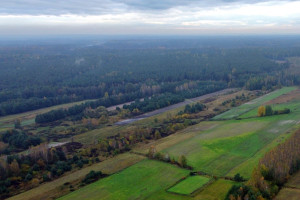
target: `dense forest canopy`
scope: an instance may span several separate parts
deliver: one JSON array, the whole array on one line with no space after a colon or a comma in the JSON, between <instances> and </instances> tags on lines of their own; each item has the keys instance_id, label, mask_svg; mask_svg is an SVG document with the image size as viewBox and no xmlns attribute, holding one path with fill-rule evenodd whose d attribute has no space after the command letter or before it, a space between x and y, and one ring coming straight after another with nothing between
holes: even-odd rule
<instances>
[{"instance_id":1,"label":"dense forest canopy","mask_svg":"<svg viewBox=\"0 0 300 200\"><path fill-rule=\"evenodd\" d=\"M226 37L209 37L188 39L184 38L156 38L100 39L95 38L83 39L79 42L75 43L72 39L60 40L56 43L43 40L39 43L35 41L17 45L12 42L0 45L0 116L22 112L64 103L88 99L98 99L108 95L109 97L127 95L122 101L131 101L137 98L147 97L154 94L177 93L181 90L189 90L194 88L192 82L222 83L224 87L248 87L248 89L262 89L262 87L271 87L279 84L284 85L298 84L299 80L294 76L288 73L289 62L285 62L286 57L300 56L300 46L298 38L293 36L283 38L279 36L261 37ZM185 83L190 85L187 87L182 87Z\"/></svg>"}]
</instances>

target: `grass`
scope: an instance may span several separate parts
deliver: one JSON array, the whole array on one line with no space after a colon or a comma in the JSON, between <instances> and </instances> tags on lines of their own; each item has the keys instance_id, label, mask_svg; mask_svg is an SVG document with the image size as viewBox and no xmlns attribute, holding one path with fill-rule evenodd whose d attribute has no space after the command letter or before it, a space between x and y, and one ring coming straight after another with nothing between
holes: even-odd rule
<instances>
[{"instance_id":1,"label":"grass","mask_svg":"<svg viewBox=\"0 0 300 200\"><path fill-rule=\"evenodd\" d=\"M122 171L121 172L100 180L67 195L59 199L62 200L66 200L70 199L74 200L79 199L91 199L89 200L98 199L114 199L118 200L127 199L143 199L151 197L154 200L156 194L162 192L172 185L172 184L188 174L188 171L166 163L150 160L145 160Z\"/></svg>"},{"instance_id":2,"label":"grass","mask_svg":"<svg viewBox=\"0 0 300 200\"><path fill-rule=\"evenodd\" d=\"M300 170L299 172L292 176L289 180L285 185L285 186L290 187L292 187L300 189Z\"/></svg>"},{"instance_id":3,"label":"grass","mask_svg":"<svg viewBox=\"0 0 300 200\"><path fill-rule=\"evenodd\" d=\"M219 176L229 175L234 176L234 173L241 173L242 176L249 178L252 171L248 168L255 166L260 158L267 150L280 141L281 137L284 137L286 132L295 126L300 117L300 112L296 112L286 115L280 115L268 117L239 120L219 121L214 128L207 130L198 132L194 137L178 143L170 147L163 150L163 152L167 153L172 157L178 158L181 154L187 156L188 164L191 165L196 170Z\"/></svg>"},{"instance_id":4,"label":"grass","mask_svg":"<svg viewBox=\"0 0 300 200\"><path fill-rule=\"evenodd\" d=\"M154 140L146 144L144 143L138 145L134 147L132 151L138 153L147 154L151 146L155 146L156 150L159 151L169 148L181 142L194 137L201 131L207 130L211 129L216 126L219 122L201 122L201 123L194 126L191 126L166 137L162 138L158 140Z\"/></svg>"},{"instance_id":5,"label":"grass","mask_svg":"<svg viewBox=\"0 0 300 200\"><path fill-rule=\"evenodd\" d=\"M186 155L189 165L193 166L195 171L201 171L218 176L234 176L237 172L246 178L250 177L253 168L267 151L288 137L292 129L296 127L300 117L300 112L296 111L299 104L289 104L294 110L289 115L281 115L259 118L254 118L238 120L214 121L202 122L160 140L152 141L148 144L139 144L132 151L142 153L146 153L151 145L155 145L157 150L164 152L177 159L181 155ZM64 191L69 190L68 186L62 186L66 182L72 182L80 177L84 177L90 170L100 170L106 173L110 173L119 172L108 177L61 197L61 199L154 199L190 200L193 199L205 199L209 200L224 199L228 190L230 189L234 182L227 180L220 179L208 185L202 190L197 191L210 180L203 180L204 177L196 176L197 178L190 177L175 185L174 184L181 179L189 174L189 171L170 164L146 159L140 162L139 161L146 158L127 153L112 161L108 160L101 163L103 166L90 166L91 168L83 172L73 173L62 178L46 184L17 196L13 199L42 199L46 197L56 198ZM97 139L115 134L122 130L136 126L150 126L154 125L154 118L158 118L159 121L164 119L168 112L175 114L181 108L178 108L147 119L142 120L126 126L113 126L95 130L76 136L75 140L87 144ZM266 102L290 91L294 90L294 88L284 88L268 95L255 100L249 104L245 104L250 111L249 105L257 104L254 110L259 106L261 102ZM287 106L282 104L275 105L280 107ZM246 111L242 108L239 115ZM174 193L184 194L186 195L179 195ZM194 196L187 196L192 193ZM193 180L198 178L202 180ZM165 191L169 188L169 192Z\"/></svg>"},{"instance_id":6,"label":"grass","mask_svg":"<svg viewBox=\"0 0 300 200\"><path fill-rule=\"evenodd\" d=\"M171 192L185 195L189 195L198 189L199 189L209 182L212 179L207 177L201 176L191 176L186 179L185 179L169 189L168 188L168 192Z\"/></svg>"},{"instance_id":7,"label":"grass","mask_svg":"<svg viewBox=\"0 0 300 200\"><path fill-rule=\"evenodd\" d=\"M269 101L284 94L286 94L292 91L298 89L295 87L285 87L278 90L272 92L259 98L253 100L247 103L237 107L233 108L230 110L214 117L213 120L227 120L236 118L253 109L257 108L264 103Z\"/></svg>"},{"instance_id":8,"label":"grass","mask_svg":"<svg viewBox=\"0 0 300 200\"><path fill-rule=\"evenodd\" d=\"M286 108L288 108L292 111L290 112L298 112L299 110L300 105L300 101L290 101L292 102L283 103L279 104L271 105L273 110L282 110ZM254 108L256 109L253 109L246 113L240 116L240 118L246 118L253 117L257 117L258 108Z\"/></svg>"},{"instance_id":9,"label":"grass","mask_svg":"<svg viewBox=\"0 0 300 200\"><path fill-rule=\"evenodd\" d=\"M2 117L0 117L0 128L11 128L14 126L14 122L16 119L20 119L21 120L21 124L22 126L26 125L30 125L35 123L35 116L38 114L40 114L48 112L55 109L66 108L68 108L74 105L76 105L84 103L88 101L94 101L92 100L85 100L83 101L75 102L71 103L63 104L49 107L36 110L32 111L25 112L23 113L10 115Z\"/></svg>"},{"instance_id":10,"label":"grass","mask_svg":"<svg viewBox=\"0 0 300 200\"><path fill-rule=\"evenodd\" d=\"M195 199L212 200L224 200L226 196L227 193L234 184L236 184L235 182L227 180L221 179L220 179L210 184L203 190L195 196Z\"/></svg>"},{"instance_id":11,"label":"grass","mask_svg":"<svg viewBox=\"0 0 300 200\"><path fill-rule=\"evenodd\" d=\"M276 197L275 200L299 200L300 194L300 190L298 189L297 189L286 188L282 189Z\"/></svg>"},{"instance_id":12,"label":"grass","mask_svg":"<svg viewBox=\"0 0 300 200\"><path fill-rule=\"evenodd\" d=\"M115 157L99 163L90 166L79 170L69 174L67 174L55 180L41 185L35 188L10 198L8 199L15 200L21 200L48 199L52 199L57 197L63 194L61 190L67 189L69 192L69 185L65 186L64 187L64 183L69 182L71 183L79 179L81 179L92 170L97 171L101 171L107 174L111 174L115 173L132 165L139 162L146 158L134 154L126 153L125 154L121 154Z\"/></svg>"},{"instance_id":13,"label":"grass","mask_svg":"<svg viewBox=\"0 0 300 200\"><path fill-rule=\"evenodd\" d=\"M289 199L294 200L298 200L300 195L300 170L299 172L292 176L285 185L285 187L292 187L290 188L284 188L281 190L280 191L276 198L276 200L284 200Z\"/></svg>"}]
</instances>

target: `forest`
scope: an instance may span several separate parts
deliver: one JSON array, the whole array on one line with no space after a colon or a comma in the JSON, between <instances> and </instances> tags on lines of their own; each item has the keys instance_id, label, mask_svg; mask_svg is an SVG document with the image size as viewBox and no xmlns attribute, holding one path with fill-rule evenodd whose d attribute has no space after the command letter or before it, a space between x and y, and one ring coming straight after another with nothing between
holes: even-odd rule
<instances>
[{"instance_id":1,"label":"forest","mask_svg":"<svg viewBox=\"0 0 300 200\"><path fill-rule=\"evenodd\" d=\"M213 191L223 188L220 199L273 199L291 176L299 170L299 131L293 133L289 140L288 134L294 131L288 127L296 127L300 115L298 111L300 75L299 70L293 71L290 58L300 56L300 50L297 38L229 37L220 38L166 39L147 39L103 40L95 43L96 38L75 43L69 42L61 43L33 42L20 45L5 43L0 46L0 199L27 194L44 185L58 181L57 187L42 194L46 198L72 198L68 194L81 198L81 189L88 188L90 183L113 182L121 185L99 184L103 187L115 186L112 191L128 195L128 187L132 192L133 198L152 193L154 199L159 199L163 195L180 199L182 194L189 199L196 199L211 187L215 187ZM159 184L147 183L145 176L161 181ZM134 186L129 187L121 180L131 180ZM86 195L104 195L98 191L94 192L88 191ZM111 191L109 199L117 199ZM161 111L151 116L150 111ZM159 191L151 191L158 186ZM143 179L142 184L135 184Z\"/></svg>"},{"instance_id":2,"label":"forest","mask_svg":"<svg viewBox=\"0 0 300 200\"><path fill-rule=\"evenodd\" d=\"M286 71L288 63L283 59L288 56L299 56L300 48L288 43L279 47L274 40L270 39L270 44L263 47L257 44L252 46L247 43L253 40L245 37L240 43L236 41L230 44L233 38L225 38L223 43L219 45L199 45L202 40L163 40L155 46L149 45L153 40L144 41L142 48L136 40L120 41L109 41L101 45L92 46L73 44L63 45L59 44L43 45L34 44L21 46L11 45L0 47L0 65L0 116L19 113L65 103L89 99L99 99L104 97L121 98L115 103L122 103L142 98L165 93L177 94L183 91L194 90L205 85L221 84L223 88L228 87L245 87L250 90L269 89L277 85L291 85L299 83L299 77ZM125 52L122 48L128 48ZM284 43L280 38L279 42Z\"/></svg>"}]
</instances>

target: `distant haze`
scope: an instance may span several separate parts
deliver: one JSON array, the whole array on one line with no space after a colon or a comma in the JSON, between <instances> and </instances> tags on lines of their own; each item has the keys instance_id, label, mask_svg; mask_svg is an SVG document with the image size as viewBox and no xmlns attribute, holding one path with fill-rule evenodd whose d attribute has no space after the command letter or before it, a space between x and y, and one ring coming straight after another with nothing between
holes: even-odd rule
<instances>
[{"instance_id":1,"label":"distant haze","mask_svg":"<svg viewBox=\"0 0 300 200\"><path fill-rule=\"evenodd\" d=\"M65 1L59 0L0 0L0 35L6 35L65 34L110 34L119 35L128 34L187 35L220 34L300 34L300 1L272 1L228 0L205 0L201 1L191 0L94 0L87 1L79 0L69 0Z\"/></svg>"}]
</instances>

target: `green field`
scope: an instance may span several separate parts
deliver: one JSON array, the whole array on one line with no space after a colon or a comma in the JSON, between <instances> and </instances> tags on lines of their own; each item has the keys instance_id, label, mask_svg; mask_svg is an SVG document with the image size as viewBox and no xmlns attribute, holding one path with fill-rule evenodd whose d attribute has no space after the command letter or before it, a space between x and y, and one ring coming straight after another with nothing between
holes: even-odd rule
<instances>
[{"instance_id":1,"label":"green field","mask_svg":"<svg viewBox=\"0 0 300 200\"><path fill-rule=\"evenodd\" d=\"M298 126L297 124L300 119L300 112L297 110L300 104L298 101L293 101L285 104L278 104L273 108L280 109L287 107L293 111L287 115L281 115L259 118L252 118L240 120L212 121L207 123L214 123L214 128L208 129L210 130L199 131L195 128L195 136L165 149L163 151L176 159L181 155L187 156L188 164L196 170L219 176L233 176L238 173L247 178L251 176L252 168L257 164L259 160L267 151L290 135L285 133ZM296 88L283 88L263 97L254 100L256 104L269 101L281 95L289 92ZM233 109L238 113L242 113L245 111L245 107L254 104L245 104Z\"/></svg>"},{"instance_id":2,"label":"green field","mask_svg":"<svg viewBox=\"0 0 300 200\"><path fill-rule=\"evenodd\" d=\"M199 132L195 137L188 139L164 150L167 153L176 158L182 154L186 156L189 164L197 170L215 175L222 176L227 175L233 168L235 172L240 172L243 176L248 177L251 175L251 170L238 170L237 165L244 169L248 167L241 165L244 163L254 166L258 162L252 162L251 158L256 157L258 158L262 156L264 151L261 151L266 147L268 150L270 144L294 126L300 118L300 113L292 113L288 115L274 116L269 117L240 120L232 120L221 122L212 129L203 132Z\"/></svg>"},{"instance_id":3,"label":"green field","mask_svg":"<svg viewBox=\"0 0 300 200\"><path fill-rule=\"evenodd\" d=\"M218 179L220 180L215 181L211 184L210 184L203 190L199 193L196 195L194 199L199 200L224 200L226 196L227 193L234 184L236 184L235 182L227 180L222 179Z\"/></svg>"},{"instance_id":4,"label":"green field","mask_svg":"<svg viewBox=\"0 0 300 200\"><path fill-rule=\"evenodd\" d=\"M236 118L253 109L257 108L264 103L269 101L284 94L286 94L292 91L298 89L295 87L285 87L280 89L263 96L259 98L253 100L247 103L237 107L233 108L230 110L214 117L213 120L227 120Z\"/></svg>"},{"instance_id":5,"label":"green field","mask_svg":"<svg viewBox=\"0 0 300 200\"><path fill-rule=\"evenodd\" d=\"M8 200L27 200L50 199L54 199L62 195L67 191L69 191L69 185L65 185L66 182L73 183L71 182L76 181L82 179L92 170L97 171L101 171L106 174L112 174L131 166L146 158L135 154L127 153L123 153L115 157L93 165L84 168L63 176L53 181L44 183L37 187L10 198Z\"/></svg>"},{"instance_id":6,"label":"green field","mask_svg":"<svg viewBox=\"0 0 300 200\"><path fill-rule=\"evenodd\" d=\"M190 171L182 169L168 163L150 160L144 160L120 172L110 176L62 197L61 199L154 199L166 199L179 200L203 199L207 200L220 199L224 199L227 192L235 182L222 179L223 175L232 177L239 172L245 178L250 178L253 168L257 165L260 158L269 150L290 136L293 131L300 126L298 123L300 119L300 111L297 110L300 104L296 101L291 101L287 103L273 105L275 110L287 107L293 111L289 114L269 116L260 118L256 117L237 120L232 119L219 121L206 121L187 128L167 137L134 148L132 152L142 153L146 153L151 145L155 145L157 150L177 159L182 155L186 155L188 165L193 167L193 171L201 171L219 177L217 180L201 189L210 179L205 177L197 176L187 178L182 181L179 180L188 175ZM247 112L256 112L258 106L295 89L296 88L284 88L255 100L250 103L234 108L235 112L238 116ZM103 132L94 132L93 135L108 134L115 129L109 127ZM147 122L151 123L152 119Z\"/></svg>"},{"instance_id":7,"label":"green field","mask_svg":"<svg viewBox=\"0 0 300 200\"><path fill-rule=\"evenodd\" d=\"M126 169L120 172L91 184L65 196L61 198L62 200L69 199L73 200L80 199L80 200L85 199L113 199L117 200L126 199L143 199L151 197L155 200L155 196L162 192L165 192L165 190L177 181L184 177L188 175L189 171L177 167L166 163L150 160L145 160Z\"/></svg>"},{"instance_id":8,"label":"green field","mask_svg":"<svg viewBox=\"0 0 300 200\"><path fill-rule=\"evenodd\" d=\"M212 179L207 177L201 176L191 176L181 181L174 186L169 189L168 188L168 192L178 193L179 194L188 195L199 189L209 182Z\"/></svg>"},{"instance_id":9,"label":"green field","mask_svg":"<svg viewBox=\"0 0 300 200\"><path fill-rule=\"evenodd\" d=\"M290 112L298 112L300 107L300 101L293 101L285 103L271 105L273 110L282 110L286 108L288 108L292 111ZM254 108L256 109L253 109L246 113L240 116L240 118L243 118L256 117L258 112L258 108Z\"/></svg>"}]
</instances>

